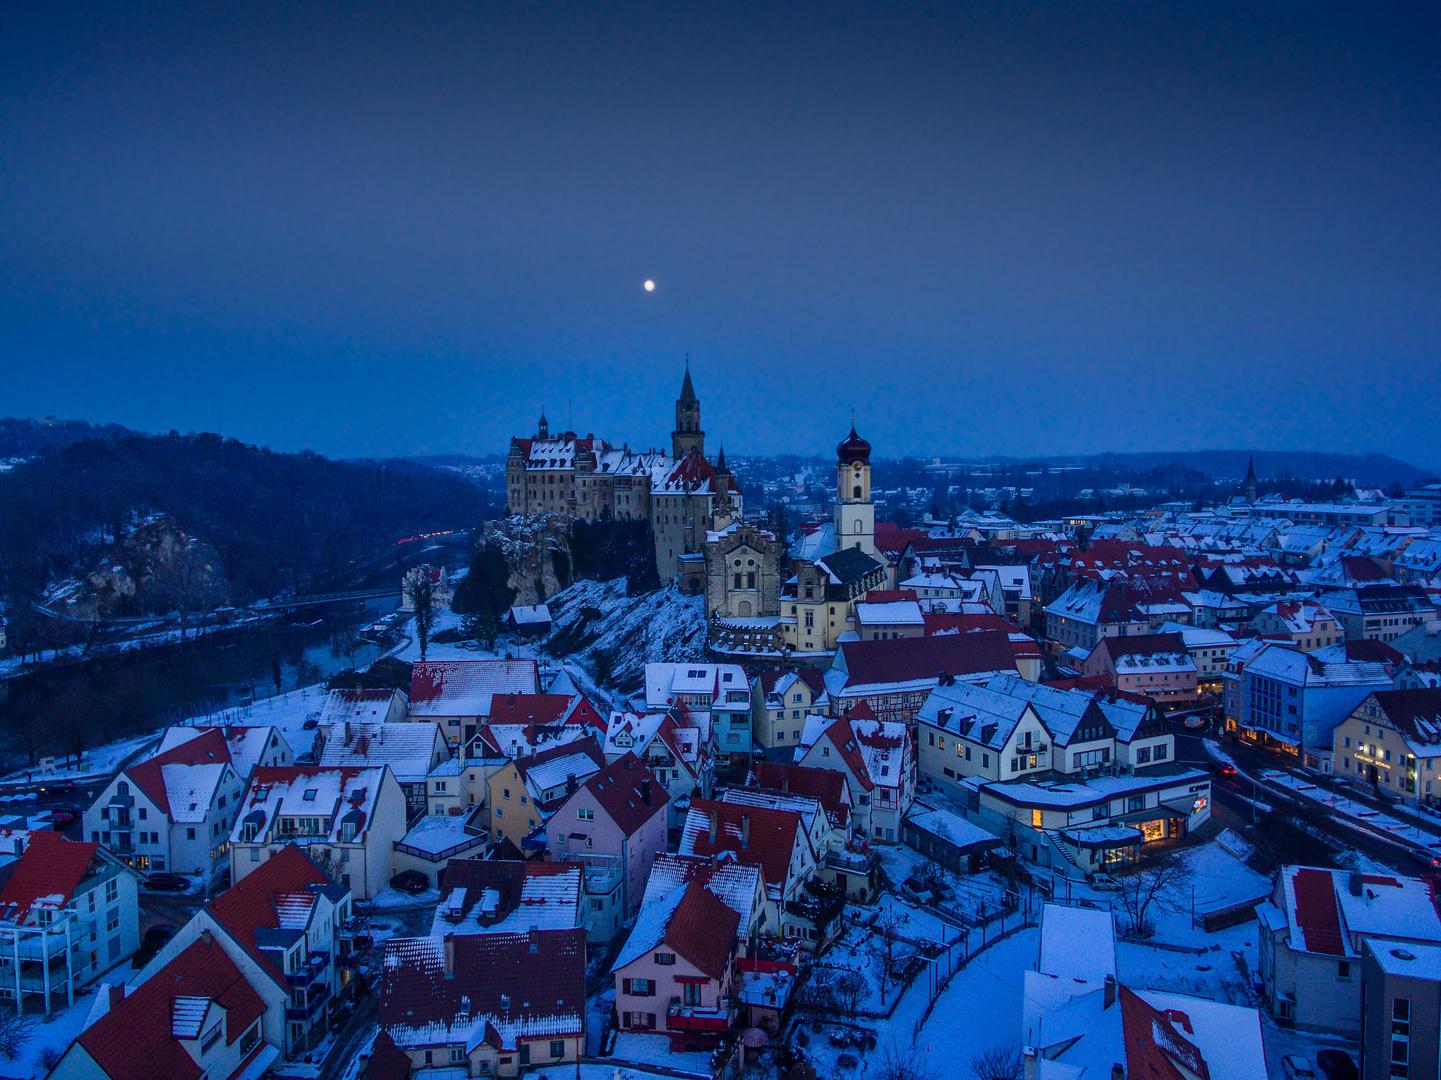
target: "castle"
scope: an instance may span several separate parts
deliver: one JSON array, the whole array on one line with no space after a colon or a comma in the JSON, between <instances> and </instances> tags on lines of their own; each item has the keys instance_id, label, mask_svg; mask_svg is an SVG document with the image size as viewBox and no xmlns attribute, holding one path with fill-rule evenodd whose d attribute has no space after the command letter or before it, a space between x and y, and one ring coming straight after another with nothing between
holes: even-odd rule
<instances>
[{"instance_id":1,"label":"castle","mask_svg":"<svg viewBox=\"0 0 1441 1080\"><path fill-rule=\"evenodd\" d=\"M627 444L618 449L588 433L583 439L568 430L552 437L543 410L536 434L530 438L512 438L506 465L507 511L513 514L551 513L584 520L649 520L654 536L657 570L663 583L680 578L683 591L698 593L704 588L705 570L703 547L708 532L740 518L742 499L721 451L714 465L705 457L700 405L687 367L676 407L670 454L654 450L632 451Z\"/></svg>"}]
</instances>

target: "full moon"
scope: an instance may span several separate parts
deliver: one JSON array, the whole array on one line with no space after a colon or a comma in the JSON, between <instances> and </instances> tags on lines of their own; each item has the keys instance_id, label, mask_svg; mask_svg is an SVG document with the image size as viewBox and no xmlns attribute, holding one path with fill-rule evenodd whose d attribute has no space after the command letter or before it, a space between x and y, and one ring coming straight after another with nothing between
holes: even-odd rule
<instances>
[{"instance_id":1,"label":"full moon","mask_svg":"<svg viewBox=\"0 0 1441 1080\"><path fill-rule=\"evenodd\" d=\"M655 287L655 283L651 280L646 280L644 283L644 289L649 292L654 291Z\"/></svg>"}]
</instances>

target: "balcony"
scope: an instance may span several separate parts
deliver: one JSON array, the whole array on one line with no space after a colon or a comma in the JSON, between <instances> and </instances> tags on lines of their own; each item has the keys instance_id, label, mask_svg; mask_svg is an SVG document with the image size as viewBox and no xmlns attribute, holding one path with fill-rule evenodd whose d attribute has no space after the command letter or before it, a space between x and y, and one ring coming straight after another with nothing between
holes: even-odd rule
<instances>
[{"instance_id":1,"label":"balcony","mask_svg":"<svg viewBox=\"0 0 1441 1080\"><path fill-rule=\"evenodd\" d=\"M329 997L328 989L322 984L315 984L307 992L304 1006L296 1006L293 1001L288 1003L285 1011L287 1020L300 1021L311 1021L320 1013Z\"/></svg>"},{"instance_id":2,"label":"balcony","mask_svg":"<svg viewBox=\"0 0 1441 1080\"><path fill-rule=\"evenodd\" d=\"M318 950L310 953L299 971L286 973L285 977L287 984L293 987L307 986L324 976L329 960L329 952L324 950Z\"/></svg>"},{"instance_id":3,"label":"balcony","mask_svg":"<svg viewBox=\"0 0 1441 1080\"><path fill-rule=\"evenodd\" d=\"M687 1006L672 1002L667 1009L667 1029L674 1030L724 1032L732 1026L733 1016L729 1009L708 1008L699 1006Z\"/></svg>"}]
</instances>

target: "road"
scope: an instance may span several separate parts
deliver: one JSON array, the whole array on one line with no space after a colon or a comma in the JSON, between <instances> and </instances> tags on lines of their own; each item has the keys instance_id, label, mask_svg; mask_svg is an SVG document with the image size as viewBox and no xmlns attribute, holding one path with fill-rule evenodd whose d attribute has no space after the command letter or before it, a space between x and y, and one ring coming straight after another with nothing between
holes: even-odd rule
<instances>
[{"instance_id":1,"label":"road","mask_svg":"<svg viewBox=\"0 0 1441 1080\"><path fill-rule=\"evenodd\" d=\"M355 1012L337 1036L318 1073L318 1080L341 1080L376 1034L375 1024L378 1012L378 994L368 993L358 1004Z\"/></svg>"},{"instance_id":2,"label":"road","mask_svg":"<svg viewBox=\"0 0 1441 1080\"><path fill-rule=\"evenodd\" d=\"M1254 777L1264 769L1286 769L1286 763L1273 754L1227 740L1224 750L1235 762L1240 773L1234 777L1212 777L1212 814L1220 824L1254 840L1258 815L1252 801L1283 807L1287 818L1297 824L1321 832L1336 842L1404 875L1414 876L1420 871L1419 864L1408 855L1405 847L1366 833L1359 833L1339 823L1327 810L1299 798L1283 798L1256 786ZM1212 759L1203 746L1203 739L1209 732L1185 728L1181 723L1173 723L1176 761L1209 767ZM1385 811L1395 810L1368 797L1360 797L1351 787L1343 787L1346 795ZM1315 782L1321 778L1306 772L1307 781ZM1436 828L1432 823L1422 821L1423 827Z\"/></svg>"}]
</instances>

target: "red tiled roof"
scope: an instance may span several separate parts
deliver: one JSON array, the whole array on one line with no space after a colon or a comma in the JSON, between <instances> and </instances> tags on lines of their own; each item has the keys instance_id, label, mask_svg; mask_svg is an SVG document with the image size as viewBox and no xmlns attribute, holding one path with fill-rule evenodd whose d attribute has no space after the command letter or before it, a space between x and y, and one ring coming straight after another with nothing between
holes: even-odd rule
<instances>
[{"instance_id":1,"label":"red tiled roof","mask_svg":"<svg viewBox=\"0 0 1441 1080\"><path fill-rule=\"evenodd\" d=\"M769 884L783 884L788 876L792 853L801 829L801 818L797 812L692 798L682 843L682 852L707 856L726 851L733 852L741 864L758 867ZM710 841L709 822L711 814L715 816L717 826L715 842ZM748 819L749 842L742 846L743 818ZM690 851L686 851L685 839L690 839Z\"/></svg>"},{"instance_id":2,"label":"red tiled roof","mask_svg":"<svg viewBox=\"0 0 1441 1080\"><path fill-rule=\"evenodd\" d=\"M494 724L518 724L544 727L563 723L585 724L590 726L603 725L599 714L584 695L546 694L498 694L493 697L489 723Z\"/></svg>"},{"instance_id":3,"label":"red tiled roof","mask_svg":"<svg viewBox=\"0 0 1441 1080\"><path fill-rule=\"evenodd\" d=\"M284 975L256 945L255 931L261 928L278 928L279 921L274 902L275 895L308 891L310 885L330 884L330 879L292 842L286 846L211 902L208 907L211 916L241 944L279 984L284 985Z\"/></svg>"},{"instance_id":4,"label":"red tiled roof","mask_svg":"<svg viewBox=\"0 0 1441 1080\"><path fill-rule=\"evenodd\" d=\"M1384 582L1392 580L1381 566L1374 560L1365 556L1344 555L1339 558L1345 575L1348 580L1359 582Z\"/></svg>"},{"instance_id":5,"label":"red tiled roof","mask_svg":"<svg viewBox=\"0 0 1441 1080\"><path fill-rule=\"evenodd\" d=\"M172 1080L194 1080L203 1072L171 1033L171 1007L175 996L209 998L227 1010L226 1044L233 1044L265 1010L264 1002L218 943L199 938L81 1033L78 1041L111 1080L150 1080L160 1076Z\"/></svg>"},{"instance_id":6,"label":"red tiled roof","mask_svg":"<svg viewBox=\"0 0 1441 1080\"><path fill-rule=\"evenodd\" d=\"M960 675L991 671L1015 673L1017 669L1008 636L998 631L981 632L910 639L846 642L840 644L847 673L846 686L881 684L936 678L941 674Z\"/></svg>"},{"instance_id":7,"label":"red tiled roof","mask_svg":"<svg viewBox=\"0 0 1441 1080\"><path fill-rule=\"evenodd\" d=\"M380 1031L374 1040L364 1075L367 1080L409 1080L411 1073L411 1061L409 1055L399 1048L385 1031Z\"/></svg>"},{"instance_id":8,"label":"red tiled roof","mask_svg":"<svg viewBox=\"0 0 1441 1080\"><path fill-rule=\"evenodd\" d=\"M892 603L918 600L918 595L915 589L908 589L886 590L875 589L869 591L864 598L865 603Z\"/></svg>"},{"instance_id":9,"label":"red tiled roof","mask_svg":"<svg viewBox=\"0 0 1441 1080\"><path fill-rule=\"evenodd\" d=\"M1332 873L1328 870L1312 868L1301 868L1296 870L1292 878L1292 888L1295 898L1296 917L1302 931L1306 950L1310 952L1341 956L1347 955L1337 906Z\"/></svg>"},{"instance_id":10,"label":"red tiled roof","mask_svg":"<svg viewBox=\"0 0 1441 1080\"><path fill-rule=\"evenodd\" d=\"M1169 1011L1163 1012L1152 1007L1125 986L1120 986L1119 991L1127 1080L1185 1080L1189 1076L1210 1080L1209 1068L1198 1047L1177 1029L1173 1018L1184 1020L1182 1015Z\"/></svg>"},{"instance_id":11,"label":"red tiled roof","mask_svg":"<svg viewBox=\"0 0 1441 1080\"><path fill-rule=\"evenodd\" d=\"M751 787L807 796L819 801L833 825L843 827L848 821L849 807L843 800L847 789L844 775L837 771L763 760L756 762L746 785Z\"/></svg>"},{"instance_id":12,"label":"red tiled roof","mask_svg":"<svg viewBox=\"0 0 1441 1080\"><path fill-rule=\"evenodd\" d=\"M665 811L668 805L665 788L632 751L626 754L588 779L583 786L590 791L602 808L626 836L633 836L641 827L658 813ZM649 802L644 798L643 789L649 791Z\"/></svg>"},{"instance_id":13,"label":"red tiled roof","mask_svg":"<svg viewBox=\"0 0 1441 1080\"><path fill-rule=\"evenodd\" d=\"M851 773L862 787L869 791L874 785L859 748L860 744L852 727L850 719L842 718L827 727L822 734L822 738L827 738L836 748Z\"/></svg>"},{"instance_id":14,"label":"red tiled roof","mask_svg":"<svg viewBox=\"0 0 1441 1080\"><path fill-rule=\"evenodd\" d=\"M452 976L446 977L444 958L445 941L438 938L397 938L384 944L378 1021L382 1029L392 1032L392 1039L406 1031L415 1032L423 1044L426 1030L434 1032L437 1041L445 1041L445 1032L472 1027L486 1016L503 1019L508 1030L517 1026L522 1034L562 1036L580 1034L585 1010L585 932L584 928L519 933L459 934L449 938L453 948ZM499 1048L500 1034L489 1025L486 1040Z\"/></svg>"},{"instance_id":15,"label":"red tiled roof","mask_svg":"<svg viewBox=\"0 0 1441 1080\"><path fill-rule=\"evenodd\" d=\"M740 915L697 882L691 882L672 915L665 934L665 942L702 972L718 980L722 979L735 942L735 936L740 920Z\"/></svg>"},{"instance_id":16,"label":"red tiled roof","mask_svg":"<svg viewBox=\"0 0 1441 1080\"><path fill-rule=\"evenodd\" d=\"M800 668L796 669L767 670L761 673L760 678L761 689L764 696L774 692L775 687L781 678L786 675L794 675L817 695L825 691L823 674L820 670L813 668Z\"/></svg>"},{"instance_id":17,"label":"red tiled roof","mask_svg":"<svg viewBox=\"0 0 1441 1080\"><path fill-rule=\"evenodd\" d=\"M22 923L29 921L29 910L38 899L54 897L44 905L48 908L59 909L67 903L87 872L99 849L96 843L71 841L62 834L47 830L31 832L29 843L0 892L0 917Z\"/></svg>"},{"instance_id":18,"label":"red tiled roof","mask_svg":"<svg viewBox=\"0 0 1441 1080\"><path fill-rule=\"evenodd\" d=\"M163 780L162 767L169 764L198 765L231 763L230 749L222 728L205 728L203 733L162 753L127 768L124 774L169 818L170 810L166 786Z\"/></svg>"},{"instance_id":19,"label":"red tiled roof","mask_svg":"<svg viewBox=\"0 0 1441 1080\"><path fill-rule=\"evenodd\" d=\"M1349 640L1343 643L1347 662L1373 662L1399 666L1405 662L1405 656L1389 644L1376 640Z\"/></svg>"}]
</instances>

